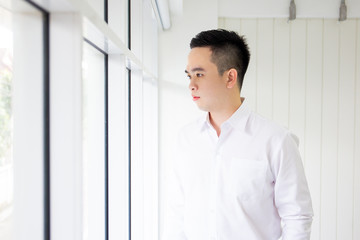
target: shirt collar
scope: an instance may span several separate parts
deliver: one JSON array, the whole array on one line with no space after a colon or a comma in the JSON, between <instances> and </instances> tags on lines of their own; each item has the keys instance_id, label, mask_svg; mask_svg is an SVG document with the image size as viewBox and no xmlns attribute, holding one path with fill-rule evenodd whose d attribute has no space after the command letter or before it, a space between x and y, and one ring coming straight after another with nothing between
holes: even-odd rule
<instances>
[{"instance_id":1,"label":"shirt collar","mask_svg":"<svg viewBox=\"0 0 360 240\"><path fill-rule=\"evenodd\" d=\"M244 131L245 129L248 118L250 111L250 110L247 105L243 99L242 103L239 108L235 111L231 117L222 124L221 128L222 128L226 125L230 125L232 128ZM201 119L200 117L199 124L200 130L202 131L209 128L213 128L210 122L209 117L209 113L207 112Z\"/></svg>"},{"instance_id":2,"label":"shirt collar","mask_svg":"<svg viewBox=\"0 0 360 240\"><path fill-rule=\"evenodd\" d=\"M211 128L212 127L209 120L209 114L208 112L202 116L198 121L198 123L200 131L202 131L208 128Z\"/></svg>"},{"instance_id":3,"label":"shirt collar","mask_svg":"<svg viewBox=\"0 0 360 240\"><path fill-rule=\"evenodd\" d=\"M243 101L239 108L238 108L228 120L224 122L222 126L223 126L226 124L228 124L235 129L236 129L244 131L245 129L249 114L250 111L245 103L245 101Z\"/></svg>"}]
</instances>

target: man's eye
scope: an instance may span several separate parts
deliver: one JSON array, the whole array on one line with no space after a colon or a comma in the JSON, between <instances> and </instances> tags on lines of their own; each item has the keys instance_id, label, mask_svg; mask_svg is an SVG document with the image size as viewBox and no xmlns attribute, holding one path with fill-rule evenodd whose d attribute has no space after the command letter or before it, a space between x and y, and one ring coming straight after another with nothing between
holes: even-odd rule
<instances>
[{"instance_id":1,"label":"man's eye","mask_svg":"<svg viewBox=\"0 0 360 240\"><path fill-rule=\"evenodd\" d=\"M191 79L191 76L189 75L186 76L188 77L186 78Z\"/></svg>"},{"instance_id":2,"label":"man's eye","mask_svg":"<svg viewBox=\"0 0 360 240\"><path fill-rule=\"evenodd\" d=\"M196 76L198 77L202 77L204 75L201 73L197 73Z\"/></svg>"}]
</instances>

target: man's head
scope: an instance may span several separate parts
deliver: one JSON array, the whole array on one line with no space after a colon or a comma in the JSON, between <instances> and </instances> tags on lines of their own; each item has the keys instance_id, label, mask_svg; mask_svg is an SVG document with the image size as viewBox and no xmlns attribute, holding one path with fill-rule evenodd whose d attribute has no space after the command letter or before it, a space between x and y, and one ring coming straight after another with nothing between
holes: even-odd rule
<instances>
[{"instance_id":1,"label":"man's head","mask_svg":"<svg viewBox=\"0 0 360 240\"><path fill-rule=\"evenodd\" d=\"M190 43L190 48L192 49L198 47L209 47L212 53L211 57L211 61L216 65L218 69L219 75L223 75L224 72L232 68L236 69L237 73L237 83L240 91L242 86L243 80L245 74L249 63L250 55L249 49L247 44L245 38L232 31L228 31L223 29L218 29L216 30L210 30L201 32L192 39Z\"/></svg>"}]
</instances>

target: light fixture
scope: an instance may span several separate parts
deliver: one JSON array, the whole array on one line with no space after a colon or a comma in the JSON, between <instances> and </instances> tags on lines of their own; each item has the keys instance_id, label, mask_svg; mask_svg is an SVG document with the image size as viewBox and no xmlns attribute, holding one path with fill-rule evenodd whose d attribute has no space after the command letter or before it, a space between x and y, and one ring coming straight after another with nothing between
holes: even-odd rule
<instances>
[{"instance_id":1,"label":"light fixture","mask_svg":"<svg viewBox=\"0 0 360 240\"><path fill-rule=\"evenodd\" d=\"M345 0L341 0L341 3L339 13L339 21L345 21L347 18L347 7L345 3Z\"/></svg>"},{"instance_id":2,"label":"light fixture","mask_svg":"<svg viewBox=\"0 0 360 240\"><path fill-rule=\"evenodd\" d=\"M170 12L168 2L168 0L155 0L156 5L160 20L161 24L163 29L166 30L170 29L171 25L170 16Z\"/></svg>"},{"instance_id":3,"label":"light fixture","mask_svg":"<svg viewBox=\"0 0 360 240\"><path fill-rule=\"evenodd\" d=\"M291 0L289 10L289 21L297 19L296 18L296 6L294 0Z\"/></svg>"}]
</instances>

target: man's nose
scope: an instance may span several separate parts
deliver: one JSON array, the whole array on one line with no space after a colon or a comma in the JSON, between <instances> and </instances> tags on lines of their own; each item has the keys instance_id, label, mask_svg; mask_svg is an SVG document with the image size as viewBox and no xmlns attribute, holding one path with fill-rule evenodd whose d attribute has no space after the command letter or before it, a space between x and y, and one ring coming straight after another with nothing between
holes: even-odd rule
<instances>
[{"instance_id":1,"label":"man's nose","mask_svg":"<svg viewBox=\"0 0 360 240\"><path fill-rule=\"evenodd\" d=\"M189 84L189 90L193 91L197 89L197 87L194 83L192 79Z\"/></svg>"}]
</instances>

